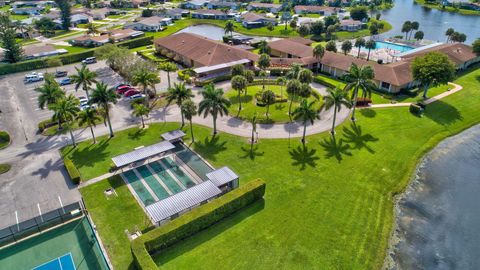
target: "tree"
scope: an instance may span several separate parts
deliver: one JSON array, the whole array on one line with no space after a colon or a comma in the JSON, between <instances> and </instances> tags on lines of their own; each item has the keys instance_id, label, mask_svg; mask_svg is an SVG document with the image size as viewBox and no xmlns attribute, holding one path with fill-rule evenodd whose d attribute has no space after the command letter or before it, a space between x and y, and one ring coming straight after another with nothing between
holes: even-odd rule
<instances>
[{"instance_id":1,"label":"tree","mask_svg":"<svg viewBox=\"0 0 480 270\"><path fill-rule=\"evenodd\" d=\"M351 51L353 46L352 47L352 42L348 40L347 40L343 42L342 41L341 48L341 49L344 53L346 55Z\"/></svg>"},{"instance_id":2,"label":"tree","mask_svg":"<svg viewBox=\"0 0 480 270\"><path fill-rule=\"evenodd\" d=\"M259 53L262 54L268 54L266 55L270 54L271 50L271 49L268 44L266 40L261 40L263 41L260 41L258 45Z\"/></svg>"},{"instance_id":3,"label":"tree","mask_svg":"<svg viewBox=\"0 0 480 270\"><path fill-rule=\"evenodd\" d=\"M233 36L233 32L235 27L234 23L230 20L228 20L225 25L224 30L225 34L230 34L230 38L234 37Z\"/></svg>"},{"instance_id":4,"label":"tree","mask_svg":"<svg viewBox=\"0 0 480 270\"><path fill-rule=\"evenodd\" d=\"M168 93L167 94L166 99L169 105L174 102L175 102L178 107L180 108L184 101L191 99L194 95L191 89L186 87L184 82L182 82L178 84L174 82L174 87L168 89ZM182 112L181 111L182 127L184 126L184 116Z\"/></svg>"},{"instance_id":5,"label":"tree","mask_svg":"<svg viewBox=\"0 0 480 270\"><path fill-rule=\"evenodd\" d=\"M65 92L64 92L51 74L45 74L45 80L44 84L40 87L35 88L34 90L39 93L38 100L38 104L40 109L44 109L44 107L48 107L50 105L55 103L59 100L65 97Z\"/></svg>"},{"instance_id":6,"label":"tree","mask_svg":"<svg viewBox=\"0 0 480 270\"><path fill-rule=\"evenodd\" d=\"M415 31L414 38L415 39L418 41L422 40L424 37L424 32L422 31L417 31L416 33Z\"/></svg>"},{"instance_id":7,"label":"tree","mask_svg":"<svg viewBox=\"0 0 480 270\"><path fill-rule=\"evenodd\" d=\"M113 88L109 88L106 84L102 82L98 82L97 84L96 82L96 88L93 90L92 95L89 102L92 103L96 104L100 107L102 107L109 126L110 137L114 137L114 135L110 119L109 105L110 103L114 103L114 105L117 101L117 96L114 89Z\"/></svg>"},{"instance_id":8,"label":"tree","mask_svg":"<svg viewBox=\"0 0 480 270\"><path fill-rule=\"evenodd\" d=\"M301 37L304 37L310 34L310 29L306 24L302 24L297 30L297 31Z\"/></svg>"},{"instance_id":9,"label":"tree","mask_svg":"<svg viewBox=\"0 0 480 270\"><path fill-rule=\"evenodd\" d=\"M106 60L106 63L114 70L118 70L121 68L128 68L128 63L131 63L130 59L134 58L132 53L125 47L120 47L114 44L109 43L102 46L96 49L94 54L97 58Z\"/></svg>"},{"instance_id":10,"label":"tree","mask_svg":"<svg viewBox=\"0 0 480 270\"><path fill-rule=\"evenodd\" d=\"M326 51L337 52L337 49L335 41L332 40L327 42L325 47Z\"/></svg>"},{"instance_id":11,"label":"tree","mask_svg":"<svg viewBox=\"0 0 480 270\"><path fill-rule=\"evenodd\" d=\"M480 38L479 38L473 42L472 46L473 52L477 54L477 56L480 56Z\"/></svg>"},{"instance_id":12,"label":"tree","mask_svg":"<svg viewBox=\"0 0 480 270\"><path fill-rule=\"evenodd\" d=\"M326 28L326 35L328 39L335 39L334 33L338 30L337 29L336 25L331 25Z\"/></svg>"},{"instance_id":13,"label":"tree","mask_svg":"<svg viewBox=\"0 0 480 270\"><path fill-rule=\"evenodd\" d=\"M410 27L411 27L410 34L410 38L408 39L411 39L411 34L414 32L412 31L416 31L418 30L420 25L419 24L417 21L412 21Z\"/></svg>"},{"instance_id":14,"label":"tree","mask_svg":"<svg viewBox=\"0 0 480 270\"><path fill-rule=\"evenodd\" d=\"M280 86L280 98L283 99L283 89L287 81L285 77L281 76L276 79L276 83Z\"/></svg>"},{"instance_id":15,"label":"tree","mask_svg":"<svg viewBox=\"0 0 480 270\"><path fill-rule=\"evenodd\" d=\"M4 55L4 60L10 63L15 63L23 59L23 50L20 44L16 42L15 37L16 39L16 30L14 26L11 22L10 17L8 13L0 13L0 42L2 47L5 50Z\"/></svg>"},{"instance_id":16,"label":"tree","mask_svg":"<svg viewBox=\"0 0 480 270\"><path fill-rule=\"evenodd\" d=\"M216 122L218 115L223 116L224 114L228 114L228 108L230 104L229 100L224 97L224 93L223 89L219 88L215 88L214 84L210 84L204 87L204 91L202 92L203 100L199 104L199 109L198 113L202 115L202 112L205 119L210 113L213 119L213 135L217 134Z\"/></svg>"},{"instance_id":17,"label":"tree","mask_svg":"<svg viewBox=\"0 0 480 270\"><path fill-rule=\"evenodd\" d=\"M368 19L368 12L367 8L363 7L355 7L350 10L350 16L353 20L357 20L361 21L365 19Z\"/></svg>"},{"instance_id":18,"label":"tree","mask_svg":"<svg viewBox=\"0 0 480 270\"><path fill-rule=\"evenodd\" d=\"M137 85L141 87L143 92L145 95L145 104L148 108L149 106L149 100L150 96L147 90L150 86L150 88L155 90L155 85L161 82L157 72L153 72L150 70L146 68L141 68L133 72L131 80L133 85L137 86Z\"/></svg>"},{"instance_id":19,"label":"tree","mask_svg":"<svg viewBox=\"0 0 480 270\"><path fill-rule=\"evenodd\" d=\"M184 101L181 106L181 111L186 119L189 121L191 134L192 142L192 144L195 140L194 137L192 120L193 118L197 113L197 107L195 103L190 99L185 101Z\"/></svg>"},{"instance_id":20,"label":"tree","mask_svg":"<svg viewBox=\"0 0 480 270\"><path fill-rule=\"evenodd\" d=\"M58 58L48 58L46 61L46 65L49 67L56 67L61 66L63 65L62 61Z\"/></svg>"},{"instance_id":21,"label":"tree","mask_svg":"<svg viewBox=\"0 0 480 270\"><path fill-rule=\"evenodd\" d=\"M142 12L141 17L152 17L153 15L153 10L152 10L149 8L145 9L143 9Z\"/></svg>"},{"instance_id":22,"label":"tree","mask_svg":"<svg viewBox=\"0 0 480 270\"><path fill-rule=\"evenodd\" d=\"M369 29L370 35L374 36L379 34L379 32L378 25L374 23L372 23L369 27Z\"/></svg>"},{"instance_id":23,"label":"tree","mask_svg":"<svg viewBox=\"0 0 480 270\"><path fill-rule=\"evenodd\" d=\"M376 88L374 81L373 83L374 73L374 69L370 66L360 66L360 67L353 63L350 67L349 71L345 75L346 80L350 83L346 84L345 90L348 91L352 90L353 91L352 95L353 109L351 120L355 122L355 112L358 95L359 91L361 90L363 94L363 97L368 97L371 95L371 91Z\"/></svg>"},{"instance_id":24,"label":"tree","mask_svg":"<svg viewBox=\"0 0 480 270\"><path fill-rule=\"evenodd\" d=\"M445 34L447 37L447 43L450 41L452 34L456 31L452 28L448 28L445 33Z\"/></svg>"},{"instance_id":25,"label":"tree","mask_svg":"<svg viewBox=\"0 0 480 270\"><path fill-rule=\"evenodd\" d=\"M241 75L235 75L231 80L231 82L232 88L238 92L238 102L239 104L238 111L239 115L241 110L242 110L241 96L242 91L243 91L246 89L247 85L247 81L245 77Z\"/></svg>"},{"instance_id":26,"label":"tree","mask_svg":"<svg viewBox=\"0 0 480 270\"><path fill-rule=\"evenodd\" d=\"M252 128L251 136L251 140L250 142L251 146L250 151L254 150L253 149L253 145L255 141L254 135L255 135L257 128L257 121L258 121L257 117L257 113L255 112L251 120Z\"/></svg>"},{"instance_id":27,"label":"tree","mask_svg":"<svg viewBox=\"0 0 480 270\"><path fill-rule=\"evenodd\" d=\"M133 109L133 113L132 113L135 117L139 117L141 118L142 128L145 128L144 117L148 117L148 116L150 112L150 108L142 104L134 104Z\"/></svg>"},{"instance_id":28,"label":"tree","mask_svg":"<svg viewBox=\"0 0 480 270\"><path fill-rule=\"evenodd\" d=\"M70 95L57 101L56 103L49 105L49 107L53 112L52 121L58 121L58 129L61 130L62 128L62 122L66 122L69 126L69 131L71 138L73 146L76 147L76 143L73 134L72 130L71 123L76 117L79 111L79 101L74 95L70 94Z\"/></svg>"},{"instance_id":29,"label":"tree","mask_svg":"<svg viewBox=\"0 0 480 270\"><path fill-rule=\"evenodd\" d=\"M61 17L62 25L63 30L64 30L68 31L70 27L71 23L71 8L70 4L68 0L55 0L55 2L59 8Z\"/></svg>"},{"instance_id":30,"label":"tree","mask_svg":"<svg viewBox=\"0 0 480 270\"><path fill-rule=\"evenodd\" d=\"M317 73L321 65L321 60L323 57L325 53L325 48L320 44L319 44L315 46L313 50L313 55L317 60L318 61L317 66Z\"/></svg>"},{"instance_id":31,"label":"tree","mask_svg":"<svg viewBox=\"0 0 480 270\"><path fill-rule=\"evenodd\" d=\"M232 67L231 73L232 77L239 75L244 76L245 74L245 69L244 65L240 64L237 64Z\"/></svg>"},{"instance_id":32,"label":"tree","mask_svg":"<svg viewBox=\"0 0 480 270\"><path fill-rule=\"evenodd\" d=\"M289 20L290 22L291 16L289 12L283 12L281 16L281 23L282 21L285 25L285 32L287 29L287 27Z\"/></svg>"},{"instance_id":33,"label":"tree","mask_svg":"<svg viewBox=\"0 0 480 270\"><path fill-rule=\"evenodd\" d=\"M268 22L266 27L270 32L274 30L275 29L273 24L270 22Z\"/></svg>"},{"instance_id":34,"label":"tree","mask_svg":"<svg viewBox=\"0 0 480 270\"><path fill-rule=\"evenodd\" d=\"M93 144L96 144L96 139L93 128L94 127L96 126L97 122L101 120L101 118L96 109L91 108L87 108L79 113L78 117L78 121L80 126L87 124L90 129L93 140Z\"/></svg>"},{"instance_id":35,"label":"tree","mask_svg":"<svg viewBox=\"0 0 480 270\"><path fill-rule=\"evenodd\" d=\"M269 55L265 54L261 54L257 63L258 67L264 71L270 66L270 59ZM265 80L263 80L263 84L262 89L265 90Z\"/></svg>"},{"instance_id":36,"label":"tree","mask_svg":"<svg viewBox=\"0 0 480 270\"><path fill-rule=\"evenodd\" d=\"M355 42L354 46L358 48L357 58L359 58L361 49L361 47L364 47L366 43L365 39L361 38L357 38Z\"/></svg>"},{"instance_id":37,"label":"tree","mask_svg":"<svg viewBox=\"0 0 480 270\"><path fill-rule=\"evenodd\" d=\"M454 78L455 74L455 66L449 59L445 54L437 52L429 52L423 56L415 58L411 65L412 73L414 80L419 82L424 88L423 98L427 98L427 92L430 86L435 86L439 85L446 84Z\"/></svg>"},{"instance_id":38,"label":"tree","mask_svg":"<svg viewBox=\"0 0 480 270\"><path fill-rule=\"evenodd\" d=\"M293 63L289 71L287 72L286 77L289 79L298 79L299 74L302 69L302 66L300 64L296 63Z\"/></svg>"},{"instance_id":39,"label":"tree","mask_svg":"<svg viewBox=\"0 0 480 270\"><path fill-rule=\"evenodd\" d=\"M376 48L376 42L372 39L371 39L366 42L365 47L366 48L368 49L367 61L369 61L369 58L371 50Z\"/></svg>"},{"instance_id":40,"label":"tree","mask_svg":"<svg viewBox=\"0 0 480 270\"><path fill-rule=\"evenodd\" d=\"M311 83L313 79L313 75L312 71L308 69L302 68L298 74L298 79L300 82L301 83L306 84L310 84Z\"/></svg>"},{"instance_id":41,"label":"tree","mask_svg":"<svg viewBox=\"0 0 480 270\"><path fill-rule=\"evenodd\" d=\"M351 107L351 103L349 99L348 98L348 92L336 87L335 89L327 88L327 95L323 97L325 102L323 106L325 110L327 110L333 107L334 111L331 132L332 135L335 134L335 130L336 114L341 110L342 106L349 108Z\"/></svg>"},{"instance_id":42,"label":"tree","mask_svg":"<svg viewBox=\"0 0 480 270\"><path fill-rule=\"evenodd\" d=\"M304 127L303 131L302 140L301 140L303 145L305 145L306 130L307 124L310 122L312 126L315 120L316 119L320 119L320 117L317 110L314 108L316 101L311 101L313 102L308 103L306 99L303 99L299 106L294 110L293 114L295 118L296 119L300 119L302 122Z\"/></svg>"},{"instance_id":43,"label":"tree","mask_svg":"<svg viewBox=\"0 0 480 270\"><path fill-rule=\"evenodd\" d=\"M77 74L72 75L71 77L72 81L75 85L75 89L77 92L80 87L86 92L87 98L89 98L89 89L92 84L97 82L95 78L96 78L97 74L94 72L90 71L90 69L85 65L81 65L83 66L79 69L78 67L75 67Z\"/></svg>"},{"instance_id":44,"label":"tree","mask_svg":"<svg viewBox=\"0 0 480 270\"><path fill-rule=\"evenodd\" d=\"M293 79L288 81L286 90L289 95L290 95L289 114L290 119L291 121L292 112L292 108L293 102L296 98L297 95L300 91L301 87L301 83L296 79Z\"/></svg>"},{"instance_id":45,"label":"tree","mask_svg":"<svg viewBox=\"0 0 480 270\"><path fill-rule=\"evenodd\" d=\"M310 33L315 36L321 36L321 35L324 31L325 27L323 22L318 20L311 23L310 28Z\"/></svg>"},{"instance_id":46,"label":"tree","mask_svg":"<svg viewBox=\"0 0 480 270\"><path fill-rule=\"evenodd\" d=\"M270 90L267 90L262 92L261 98L262 104L263 102L266 106L266 113L267 121L269 118L269 108L271 104L275 103L275 96L274 92Z\"/></svg>"},{"instance_id":47,"label":"tree","mask_svg":"<svg viewBox=\"0 0 480 270\"><path fill-rule=\"evenodd\" d=\"M328 28L329 26L333 26L337 24L338 22L339 24L339 20L338 16L334 15L330 15L332 16L328 16L324 17L324 24L325 28Z\"/></svg>"},{"instance_id":48,"label":"tree","mask_svg":"<svg viewBox=\"0 0 480 270\"><path fill-rule=\"evenodd\" d=\"M85 32L89 35L95 35L99 33L100 31L99 32L99 27L98 25L91 22L89 23L87 23L86 27L87 31Z\"/></svg>"},{"instance_id":49,"label":"tree","mask_svg":"<svg viewBox=\"0 0 480 270\"><path fill-rule=\"evenodd\" d=\"M467 36L464 34L459 32L455 32L451 35L450 40L450 41L454 42L458 42L462 43L466 41Z\"/></svg>"},{"instance_id":50,"label":"tree","mask_svg":"<svg viewBox=\"0 0 480 270\"><path fill-rule=\"evenodd\" d=\"M170 62L166 61L168 62L161 63L159 66L160 69L166 72L167 72L168 86L168 88L171 88L171 83L170 72L176 72L178 69L177 65L174 63Z\"/></svg>"},{"instance_id":51,"label":"tree","mask_svg":"<svg viewBox=\"0 0 480 270\"><path fill-rule=\"evenodd\" d=\"M291 25L289 26L293 29L296 29L297 27L297 21L295 20L291 20L289 25Z\"/></svg>"},{"instance_id":52,"label":"tree","mask_svg":"<svg viewBox=\"0 0 480 270\"><path fill-rule=\"evenodd\" d=\"M247 80L248 83L252 83L254 80L255 75L253 71L251 70L245 70L245 71L244 75Z\"/></svg>"},{"instance_id":53,"label":"tree","mask_svg":"<svg viewBox=\"0 0 480 270\"><path fill-rule=\"evenodd\" d=\"M401 31L403 33L405 33L405 39L407 39L407 34L411 31L412 27L411 22L407 20L407 21L404 22L402 26Z\"/></svg>"},{"instance_id":54,"label":"tree","mask_svg":"<svg viewBox=\"0 0 480 270\"><path fill-rule=\"evenodd\" d=\"M35 28L39 30L42 35L47 36L52 35L50 34L54 33L55 29L56 26L54 21L50 18L46 17L42 17L38 20L35 20L34 22Z\"/></svg>"}]
</instances>

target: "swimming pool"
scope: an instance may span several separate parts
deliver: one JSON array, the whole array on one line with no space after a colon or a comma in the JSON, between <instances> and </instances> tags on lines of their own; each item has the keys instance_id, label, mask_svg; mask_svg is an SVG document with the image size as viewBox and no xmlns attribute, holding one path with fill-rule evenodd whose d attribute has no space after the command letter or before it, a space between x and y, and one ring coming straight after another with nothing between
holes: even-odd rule
<instances>
[{"instance_id":1,"label":"swimming pool","mask_svg":"<svg viewBox=\"0 0 480 270\"><path fill-rule=\"evenodd\" d=\"M382 41L376 41L376 48L374 49L390 49L396 51L403 52L408 51L413 49L415 48L405 45L398 44Z\"/></svg>"}]
</instances>

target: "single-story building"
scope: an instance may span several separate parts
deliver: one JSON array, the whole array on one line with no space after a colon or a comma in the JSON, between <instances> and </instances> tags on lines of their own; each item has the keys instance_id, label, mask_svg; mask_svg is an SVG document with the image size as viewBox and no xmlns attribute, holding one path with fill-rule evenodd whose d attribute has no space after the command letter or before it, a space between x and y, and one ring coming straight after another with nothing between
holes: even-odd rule
<instances>
[{"instance_id":1,"label":"single-story building","mask_svg":"<svg viewBox=\"0 0 480 270\"><path fill-rule=\"evenodd\" d=\"M196 9L200 9L206 7L208 0L193 0L189 1L184 3L183 2L181 6L186 9L191 9L195 10Z\"/></svg>"},{"instance_id":2,"label":"single-story building","mask_svg":"<svg viewBox=\"0 0 480 270\"><path fill-rule=\"evenodd\" d=\"M90 22L92 22L92 17L86 14L82 13L78 13L71 16L71 23L73 26L77 26L79 24L86 24Z\"/></svg>"},{"instance_id":3,"label":"single-story building","mask_svg":"<svg viewBox=\"0 0 480 270\"><path fill-rule=\"evenodd\" d=\"M136 38L144 35L144 32L134 30L130 29L118 29L103 33L99 36L91 36L87 35L80 37L74 39L69 42L75 46L92 47L96 47L101 46L107 43L115 42L119 42L130 39Z\"/></svg>"},{"instance_id":4,"label":"single-story building","mask_svg":"<svg viewBox=\"0 0 480 270\"><path fill-rule=\"evenodd\" d=\"M102 8L111 7L111 1L100 1L98 2L92 3L93 7L98 8Z\"/></svg>"},{"instance_id":5,"label":"single-story building","mask_svg":"<svg viewBox=\"0 0 480 270\"><path fill-rule=\"evenodd\" d=\"M283 5L278 4L268 3L264 3L252 2L247 6L247 10L252 11L262 11L274 13L278 13L281 10L282 6Z\"/></svg>"},{"instance_id":6,"label":"single-story building","mask_svg":"<svg viewBox=\"0 0 480 270\"><path fill-rule=\"evenodd\" d=\"M296 14L318 14L324 16L330 16L338 13L338 8L325 6L314 6L298 5L294 7L294 9Z\"/></svg>"},{"instance_id":7,"label":"single-story building","mask_svg":"<svg viewBox=\"0 0 480 270\"><path fill-rule=\"evenodd\" d=\"M271 50L271 55L275 57L286 58L299 58L306 57L312 55L310 44L313 42L310 40L298 37L299 38L295 38L281 39L267 43Z\"/></svg>"},{"instance_id":8,"label":"single-story building","mask_svg":"<svg viewBox=\"0 0 480 270\"><path fill-rule=\"evenodd\" d=\"M354 32L358 31L362 29L366 26L366 24L360 21L349 19L345 20L341 20L339 26L340 30L343 31Z\"/></svg>"},{"instance_id":9,"label":"single-story building","mask_svg":"<svg viewBox=\"0 0 480 270\"><path fill-rule=\"evenodd\" d=\"M33 7L44 8L48 5L54 7L56 6L56 3L53 1L15 1L10 4L12 8L17 9L15 8Z\"/></svg>"},{"instance_id":10,"label":"single-story building","mask_svg":"<svg viewBox=\"0 0 480 270\"><path fill-rule=\"evenodd\" d=\"M68 51L64 49L57 49L52 45L29 45L23 47L24 56L26 60L34 59L39 58L51 56L68 53Z\"/></svg>"},{"instance_id":11,"label":"single-story building","mask_svg":"<svg viewBox=\"0 0 480 270\"><path fill-rule=\"evenodd\" d=\"M242 23L242 25L246 28L256 28L265 26L270 23L273 25L277 25L277 21L276 20L271 18L267 18L261 15L252 12L248 12L243 14L238 18L238 21Z\"/></svg>"},{"instance_id":12,"label":"single-story building","mask_svg":"<svg viewBox=\"0 0 480 270\"><path fill-rule=\"evenodd\" d=\"M41 13L44 9L43 7L23 7L21 8L12 8L11 10L12 14L19 15L40 15Z\"/></svg>"},{"instance_id":13,"label":"single-story building","mask_svg":"<svg viewBox=\"0 0 480 270\"><path fill-rule=\"evenodd\" d=\"M173 20L179 20L183 18L181 17L187 17L190 13L190 11L184 9L178 8L174 8L172 9L168 9L158 12L157 16L158 15L162 17L170 18Z\"/></svg>"},{"instance_id":14,"label":"single-story building","mask_svg":"<svg viewBox=\"0 0 480 270\"><path fill-rule=\"evenodd\" d=\"M229 18L228 14L226 14L223 12L219 10L209 9L199 9L191 12L191 16L192 18L201 19L207 19L222 20L226 20Z\"/></svg>"},{"instance_id":15,"label":"single-story building","mask_svg":"<svg viewBox=\"0 0 480 270\"><path fill-rule=\"evenodd\" d=\"M130 23L125 25L124 28L128 29L132 29L141 31L152 32L156 32L164 30L164 26L165 27L172 24L173 20L170 18L163 17L157 16L153 16L141 20L139 21Z\"/></svg>"},{"instance_id":16,"label":"single-story building","mask_svg":"<svg viewBox=\"0 0 480 270\"><path fill-rule=\"evenodd\" d=\"M220 9L227 8L231 10L236 10L239 8L239 4L234 2L218 1L211 1L207 3L206 6L209 9Z\"/></svg>"}]
</instances>

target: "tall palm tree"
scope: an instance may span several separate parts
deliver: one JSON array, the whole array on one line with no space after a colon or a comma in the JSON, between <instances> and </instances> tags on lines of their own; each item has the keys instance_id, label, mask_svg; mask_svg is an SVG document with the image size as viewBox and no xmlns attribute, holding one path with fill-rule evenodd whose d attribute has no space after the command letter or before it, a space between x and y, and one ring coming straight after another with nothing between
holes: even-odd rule
<instances>
[{"instance_id":1,"label":"tall palm tree","mask_svg":"<svg viewBox=\"0 0 480 270\"><path fill-rule=\"evenodd\" d=\"M361 47L363 47L367 44L366 43L365 39L364 39L360 37L355 40L354 46L358 48L357 58L359 58L360 57Z\"/></svg>"},{"instance_id":2,"label":"tall palm tree","mask_svg":"<svg viewBox=\"0 0 480 270\"><path fill-rule=\"evenodd\" d=\"M360 67L353 63L350 67L349 71L345 75L346 80L349 82L344 89L347 91L353 90L351 99L353 103L353 110L351 120L355 121L355 111L358 95L358 93L361 89L363 97L367 97L371 96L371 91L376 88L375 84L372 79L374 78L374 71L371 66L366 66Z\"/></svg>"},{"instance_id":3,"label":"tall palm tree","mask_svg":"<svg viewBox=\"0 0 480 270\"><path fill-rule=\"evenodd\" d=\"M230 20L226 22L224 29L225 34L230 34L230 38L234 37L233 36L233 32L235 27L234 23Z\"/></svg>"},{"instance_id":4,"label":"tall palm tree","mask_svg":"<svg viewBox=\"0 0 480 270\"><path fill-rule=\"evenodd\" d=\"M149 95L147 91L147 88L152 88L155 92L155 84L160 83L160 79L157 73L145 68L141 68L134 72L134 73L131 79L133 85L142 87L142 90L145 95L145 101L147 108L149 105Z\"/></svg>"},{"instance_id":5,"label":"tall palm tree","mask_svg":"<svg viewBox=\"0 0 480 270\"><path fill-rule=\"evenodd\" d=\"M38 100L38 102L39 108L43 109L47 106L55 103L59 100L65 97L65 93L61 88L57 82L56 82L51 74L46 74L45 77L45 83L41 86L34 89L35 91L39 93Z\"/></svg>"},{"instance_id":6,"label":"tall palm tree","mask_svg":"<svg viewBox=\"0 0 480 270\"><path fill-rule=\"evenodd\" d=\"M224 92L222 88L215 88L214 84L210 84L204 87L204 91L202 92L203 100L199 104L199 109L198 113L201 114L203 113L205 119L208 115L208 114L212 115L214 128L213 133L214 135L217 134L216 124L216 120L219 113L221 117L225 114L228 114L228 108L230 105L230 101L223 96Z\"/></svg>"},{"instance_id":7,"label":"tall palm tree","mask_svg":"<svg viewBox=\"0 0 480 270\"><path fill-rule=\"evenodd\" d=\"M288 81L286 90L287 92L290 96L289 113L290 121L292 121L292 108L293 102L296 98L297 94L300 92L301 88L301 84L297 79L293 79Z\"/></svg>"},{"instance_id":8,"label":"tall palm tree","mask_svg":"<svg viewBox=\"0 0 480 270\"><path fill-rule=\"evenodd\" d=\"M260 41L258 45L259 53L262 54L270 54L271 50L271 48L269 46L267 41L265 40L261 40L263 41Z\"/></svg>"},{"instance_id":9,"label":"tall palm tree","mask_svg":"<svg viewBox=\"0 0 480 270\"><path fill-rule=\"evenodd\" d=\"M280 85L280 89L281 93L280 94L282 100L283 98L283 89L287 81L285 77L281 76L276 79L277 84Z\"/></svg>"},{"instance_id":10,"label":"tall palm tree","mask_svg":"<svg viewBox=\"0 0 480 270\"><path fill-rule=\"evenodd\" d=\"M96 144L96 139L93 128L94 127L96 126L97 122L101 120L101 118L96 109L90 108L88 108L83 111L80 112L78 116L78 121L80 126L87 124L90 129L93 140L93 144Z\"/></svg>"},{"instance_id":11,"label":"tall palm tree","mask_svg":"<svg viewBox=\"0 0 480 270\"><path fill-rule=\"evenodd\" d=\"M274 103L275 101L275 96L274 92L270 90L265 90L267 91L263 91L262 94L261 98L262 102L266 105L266 113L267 121L269 118L269 109L270 105Z\"/></svg>"},{"instance_id":12,"label":"tall palm tree","mask_svg":"<svg viewBox=\"0 0 480 270\"><path fill-rule=\"evenodd\" d=\"M235 75L231 80L231 82L232 88L238 92L238 101L239 105L238 110L238 112L239 114L242 109L241 96L242 91L247 88L247 81L245 77L241 75Z\"/></svg>"},{"instance_id":13,"label":"tall palm tree","mask_svg":"<svg viewBox=\"0 0 480 270\"><path fill-rule=\"evenodd\" d=\"M315 46L313 50L313 55L317 60L318 61L317 68L317 74L319 69L321 65L321 63L320 62L323 57L325 53L325 48L320 44L319 44Z\"/></svg>"},{"instance_id":14,"label":"tall palm tree","mask_svg":"<svg viewBox=\"0 0 480 270\"><path fill-rule=\"evenodd\" d=\"M195 103L191 100L189 99L182 103L181 108L181 110L187 120L189 121L191 134L192 142L193 144L195 140L194 136L192 120L193 118L197 113L197 107Z\"/></svg>"},{"instance_id":15,"label":"tall palm tree","mask_svg":"<svg viewBox=\"0 0 480 270\"><path fill-rule=\"evenodd\" d=\"M168 89L168 92L166 98L169 106L172 102L175 102L178 107L181 108L182 103L187 100L191 99L194 96L191 89L186 87L184 82L180 82L182 83L174 83L174 87ZM184 125L184 115L182 111L181 110L182 128Z\"/></svg>"},{"instance_id":16,"label":"tall palm tree","mask_svg":"<svg viewBox=\"0 0 480 270\"><path fill-rule=\"evenodd\" d=\"M265 54L261 54L257 63L258 67L263 71L265 72L266 70L270 65L270 57L269 55L264 53ZM265 87L265 79L262 88L264 91Z\"/></svg>"},{"instance_id":17,"label":"tall palm tree","mask_svg":"<svg viewBox=\"0 0 480 270\"><path fill-rule=\"evenodd\" d=\"M100 32L99 30L99 26L96 24L89 22L86 26L87 31L86 31L88 35L94 35L99 33Z\"/></svg>"},{"instance_id":18,"label":"tall palm tree","mask_svg":"<svg viewBox=\"0 0 480 270\"><path fill-rule=\"evenodd\" d=\"M170 72L174 72L178 70L178 68L175 63L169 62L165 62L161 64L160 64L159 68L164 71L167 72L168 86L168 88L171 88L171 85Z\"/></svg>"},{"instance_id":19,"label":"tall palm tree","mask_svg":"<svg viewBox=\"0 0 480 270\"><path fill-rule=\"evenodd\" d=\"M253 145L255 140L254 136L256 132L257 128L257 124L258 118L257 120L257 115L255 112L251 120L252 127L251 138L251 150L250 148L251 152L253 149Z\"/></svg>"},{"instance_id":20,"label":"tall palm tree","mask_svg":"<svg viewBox=\"0 0 480 270\"><path fill-rule=\"evenodd\" d=\"M148 117L148 116L150 112L150 108L142 104L135 104L134 107L133 114L135 117L139 117L141 118L142 128L145 128L144 117Z\"/></svg>"},{"instance_id":21,"label":"tall palm tree","mask_svg":"<svg viewBox=\"0 0 480 270\"><path fill-rule=\"evenodd\" d=\"M303 84L310 84L313 80L313 75L312 71L308 69L302 68L298 74L298 75L297 79Z\"/></svg>"},{"instance_id":22,"label":"tall palm tree","mask_svg":"<svg viewBox=\"0 0 480 270\"><path fill-rule=\"evenodd\" d=\"M108 123L110 135L110 138L114 136L110 119L109 108L109 103L114 103L114 105L117 101L117 96L114 89L113 88L109 88L105 83L101 82L100 82L96 84L96 88L93 90L91 99L90 100L91 103L94 103L103 108L103 112L104 112Z\"/></svg>"},{"instance_id":23,"label":"tall palm tree","mask_svg":"<svg viewBox=\"0 0 480 270\"><path fill-rule=\"evenodd\" d=\"M334 109L333 121L331 130L331 134L334 135L335 133L335 126L337 110L338 112L341 110L342 106L346 106L347 108L351 108L351 103L349 99L348 98L348 92L336 87L335 89L327 88L327 93L328 93L324 98L325 103L323 107L327 110L333 107Z\"/></svg>"},{"instance_id":24,"label":"tall palm tree","mask_svg":"<svg viewBox=\"0 0 480 270\"><path fill-rule=\"evenodd\" d=\"M58 121L59 129L60 131L62 128L62 121L65 121L67 123L73 146L76 147L76 143L73 134L71 125L73 121L76 117L79 111L79 101L74 95L70 94L70 95L57 101L56 103L50 105L49 107L54 113L51 120Z\"/></svg>"},{"instance_id":25,"label":"tall palm tree","mask_svg":"<svg viewBox=\"0 0 480 270\"><path fill-rule=\"evenodd\" d=\"M308 103L306 99L303 99L299 107L298 107L294 110L293 114L296 119L300 119L303 123L304 126L302 140L303 145L305 145L306 127L309 122L310 122L312 126L315 120L316 119L320 119L320 117L318 112L319 111L314 108L316 101L311 101L313 102Z\"/></svg>"},{"instance_id":26,"label":"tall palm tree","mask_svg":"<svg viewBox=\"0 0 480 270\"><path fill-rule=\"evenodd\" d=\"M92 84L97 82L95 78L97 77L97 73L90 71L90 69L84 65L80 68L75 67L77 74L72 75L71 78L73 82L74 84L75 82L75 88L76 92L81 86L86 93L88 99L89 97L89 89Z\"/></svg>"},{"instance_id":27,"label":"tall palm tree","mask_svg":"<svg viewBox=\"0 0 480 270\"><path fill-rule=\"evenodd\" d=\"M376 42L372 39L368 40L365 44L365 48L369 49L368 50L367 61L369 61L369 58L371 50L376 48Z\"/></svg>"},{"instance_id":28,"label":"tall palm tree","mask_svg":"<svg viewBox=\"0 0 480 270\"><path fill-rule=\"evenodd\" d=\"M291 80L294 79L298 79L298 76L301 70L302 70L302 66L299 64L295 63L294 65L293 63L289 71L287 72L286 77Z\"/></svg>"}]
</instances>

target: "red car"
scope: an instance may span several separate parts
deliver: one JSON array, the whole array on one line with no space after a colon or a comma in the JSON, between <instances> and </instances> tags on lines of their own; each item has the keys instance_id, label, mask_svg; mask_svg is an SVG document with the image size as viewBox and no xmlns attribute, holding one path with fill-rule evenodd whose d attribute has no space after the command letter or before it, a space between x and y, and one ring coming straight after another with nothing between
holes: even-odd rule
<instances>
[{"instance_id":1,"label":"red car","mask_svg":"<svg viewBox=\"0 0 480 270\"><path fill-rule=\"evenodd\" d=\"M129 97L135 95L140 94L140 91L139 91L135 89L131 89L127 91L124 94L125 97Z\"/></svg>"},{"instance_id":2,"label":"red car","mask_svg":"<svg viewBox=\"0 0 480 270\"><path fill-rule=\"evenodd\" d=\"M128 85L124 85L122 86L117 87L116 91L117 91L118 94L123 94L129 90L135 89Z\"/></svg>"}]
</instances>

